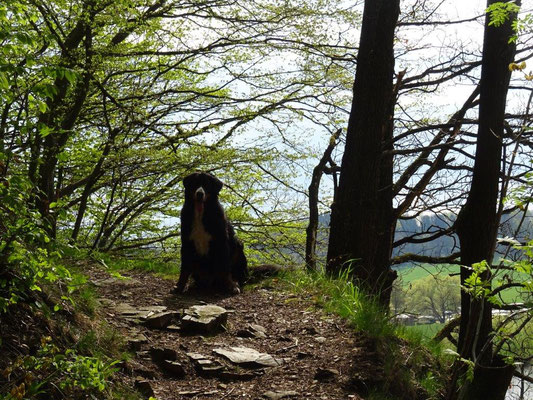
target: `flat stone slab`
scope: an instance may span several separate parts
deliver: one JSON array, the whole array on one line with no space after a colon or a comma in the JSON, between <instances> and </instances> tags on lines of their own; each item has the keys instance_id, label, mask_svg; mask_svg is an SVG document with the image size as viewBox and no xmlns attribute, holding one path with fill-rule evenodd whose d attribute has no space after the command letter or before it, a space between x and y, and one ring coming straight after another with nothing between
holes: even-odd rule
<instances>
[{"instance_id":1,"label":"flat stone slab","mask_svg":"<svg viewBox=\"0 0 533 400\"><path fill-rule=\"evenodd\" d=\"M214 360L202 354L196 353L186 353L191 360L196 372L201 376L211 378L217 378L223 381L249 381L261 375L262 370L250 372L238 368L230 369L217 360Z\"/></svg>"},{"instance_id":2,"label":"flat stone slab","mask_svg":"<svg viewBox=\"0 0 533 400\"><path fill-rule=\"evenodd\" d=\"M151 328L157 329L161 329L165 328L171 324L175 319L179 319L181 317L181 313L176 311L165 311L163 312L157 313L147 316L144 321L145 325Z\"/></svg>"},{"instance_id":3,"label":"flat stone slab","mask_svg":"<svg viewBox=\"0 0 533 400\"><path fill-rule=\"evenodd\" d=\"M154 391L150 381L146 380L136 379L134 384L135 388L141 392L144 396L149 397L153 397L154 395Z\"/></svg>"},{"instance_id":4,"label":"flat stone slab","mask_svg":"<svg viewBox=\"0 0 533 400\"><path fill-rule=\"evenodd\" d=\"M335 369L329 368L318 368L315 374L314 379L321 382L325 382L334 380L338 377L339 373L340 372Z\"/></svg>"},{"instance_id":5,"label":"flat stone slab","mask_svg":"<svg viewBox=\"0 0 533 400\"><path fill-rule=\"evenodd\" d=\"M243 329L239 330L236 334L238 337L251 338L263 338L263 339L267 337L266 333L266 329L263 326L255 324L249 324Z\"/></svg>"},{"instance_id":6,"label":"flat stone slab","mask_svg":"<svg viewBox=\"0 0 533 400\"><path fill-rule=\"evenodd\" d=\"M219 348L213 349L213 352L228 359L231 362L240 366L250 368L274 367L281 365L281 360L278 360L266 353L261 353L254 349L245 347L240 347L230 347L229 349Z\"/></svg>"},{"instance_id":7,"label":"flat stone slab","mask_svg":"<svg viewBox=\"0 0 533 400\"><path fill-rule=\"evenodd\" d=\"M184 368L182 364L177 361L166 360L162 360L159 364L160 368L168 374L173 376L174 377L178 378L182 378L186 376L186 373Z\"/></svg>"},{"instance_id":8,"label":"flat stone slab","mask_svg":"<svg viewBox=\"0 0 533 400\"><path fill-rule=\"evenodd\" d=\"M102 287L112 285L120 285L131 286L140 285L141 283L136 279L129 277L110 277L105 279L94 281L93 284L98 287Z\"/></svg>"},{"instance_id":9,"label":"flat stone slab","mask_svg":"<svg viewBox=\"0 0 533 400\"><path fill-rule=\"evenodd\" d=\"M142 345L148 343L148 341L147 337L143 334L139 332L134 332L127 340L129 345L132 350L137 351L141 349Z\"/></svg>"},{"instance_id":10,"label":"flat stone slab","mask_svg":"<svg viewBox=\"0 0 533 400\"><path fill-rule=\"evenodd\" d=\"M293 398L298 397L298 393L294 391L268 391L263 394L264 399L265 398L271 400L278 400L288 398Z\"/></svg>"},{"instance_id":11,"label":"flat stone slab","mask_svg":"<svg viewBox=\"0 0 533 400\"><path fill-rule=\"evenodd\" d=\"M127 319L138 321L143 320L155 314L164 312L168 308L164 306L153 306L135 307L127 303L118 303L113 307L115 312Z\"/></svg>"},{"instance_id":12,"label":"flat stone slab","mask_svg":"<svg viewBox=\"0 0 533 400\"><path fill-rule=\"evenodd\" d=\"M113 307L115 306L115 302L113 300L105 298L98 298L97 301L102 305L108 307Z\"/></svg>"},{"instance_id":13,"label":"flat stone slab","mask_svg":"<svg viewBox=\"0 0 533 400\"><path fill-rule=\"evenodd\" d=\"M189 308L184 311L184 315L181 321L181 331L185 333L196 333L209 334L224 330L227 322L228 312L227 310L219 306L207 304L209 305L196 305Z\"/></svg>"},{"instance_id":14,"label":"flat stone slab","mask_svg":"<svg viewBox=\"0 0 533 400\"><path fill-rule=\"evenodd\" d=\"M196 371L200 376L209 377L218 377L220 373L226 370L225 366L220 363L219 361L210 359L210 358L202 354L198 353L192 353L185 353L191 360L194 367Z\"/></svg>"},{"instance_id":15,"label":"flat stone slab","mask_svg":"<svg viewBox=\"0 0 533 400\"><path fill-rule=\"evenodd\" d=\"M151 357L152 360L157 363L162 361L165 360L175 361L178 357L178 353L173 349L167 348L163 348L153 347L149 349L149 353Z\"/></svg>"}]
</instances>

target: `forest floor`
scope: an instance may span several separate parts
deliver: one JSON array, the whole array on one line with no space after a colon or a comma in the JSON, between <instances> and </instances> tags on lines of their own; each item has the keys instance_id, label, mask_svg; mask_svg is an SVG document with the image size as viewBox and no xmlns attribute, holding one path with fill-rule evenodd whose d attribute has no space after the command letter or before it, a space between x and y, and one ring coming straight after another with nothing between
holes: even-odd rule
<instances>
[{"instance_id":1,"label":"forest floor","mask_svg":"<svg viewBox=\"0 0 533 400\"><path fill-rule=\"evenodd\" d=\"M325 313L313 305L313 301L280 289L275 280L266 285L245 287L243 293L233 296L214 295L191 290L182 295L171 294L175 282L146 272L132 271L124 272L122 277L112 277L103 269L95 266L86 271L95 285L100 303L99 315L123 335L135 355L123 365L121 376L125 383L136 387L148 397L153 396L159 400L182 399L360 399L361 383L380 375L365 339L359 336L340 318ZM192 306L213 304L228 310L226 328L209 334L184 332L179 322L184 310ZM242 350L243 347L260 353L258 361L236 364L216 351L222 350ZM158 327L149 327L146 321L161 312L176 320L164 322Z\"/></svg>"}]
</instances>

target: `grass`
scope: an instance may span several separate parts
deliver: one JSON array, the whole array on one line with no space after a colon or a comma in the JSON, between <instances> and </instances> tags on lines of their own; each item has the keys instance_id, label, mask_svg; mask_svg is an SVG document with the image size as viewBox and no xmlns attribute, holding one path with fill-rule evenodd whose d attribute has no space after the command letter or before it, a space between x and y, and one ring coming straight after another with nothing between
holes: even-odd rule
<instances>
[{"instance_id":1,"label":"grass","mask_svg":"<svg viewBox=\"0 0 533 400\"><path fill-rule=\"evenodd\" d=\"M418 264L416 265L409 265L396 268L398 276L404 288L409 287L414 282L428 276L436 276L446 274L459 274L459 265L451 264ZM512 303L522 301L523 297L519 288L511 288L502 292L501 298L504 303ZM506 275L518 281L522 281L527 279L531 279L529 275L516 272L517 271L505 271ZM504 276L501 270L496 278L495 287L499 286L498 277Z\"/></svg>"},{"instance_id":2,"label":"grass","mask_svg":"<svg viewBox=\"0 0 533 400\"><path fill-rule=\"evenodd\" d=\"M104 254L102 255L95 255L96 258L108 268L110 272L116 272L134 270L138 270L155 274L166 279L175 279L179 274L180 268L179 263L175 261L169 262L150 257L127 258L123 257L115 257Z\"/></svg>"},{"instance_id":3,"label":"grass","mask_svg":"<svg viewBox=\"0 0 533 400\"><path fill-rule=\"evenodd\" d=\"M99 304L97 299L97 295L96 291L94 287L87 285L83 285L85 286L79 288L78 291L73 294L74 303L77 309L92 318L95 317L96 311Z\"/></svg>"},{"instance_id":4,"label":"grass","mask_svg":"<svg viewBox=\"0 0 533 400\"><path fill-rule=\"evenodd\" d=\"M408 326L404 327L409 331L418 333L424 337L429 339L434 337L444 326L446 324L440 323L435 323L431 324L427 324Z\"/></svg>"},{"instance_id":5,"label":"grass","mask_svg":"<svg viewBox=\"0 0 533 400\"><path fill-rule=\"evenodd\" d=\"M292 270L283 274L283 279L290 287L291 291L311 297L312 301L326 311L334 313L349 321L356 331L362 331L372 338L383 338L393 336L395 331L395 326L391 322L389 317L373 299L360 291L346 275L335 279L331 279L321 272L313 273L308 273L303 270Z\"/></svg>"},{"instance_id":6,"label":"grass","mask_svg":"<svg viewBox=\"0 0 533 400\"><path fill-rule=\"evenodd\" d=\"M422 264L418 265L411 265L397 268L398 276L401 280L404 287L407 287L415 281L424 278L428 276L436 276L442 274L450 274L459 273L459 266L451 264Z\"/></svg>"},{"instance_id":7,"label":"grass","mask_svg":"<svg viewBox=\"0 0 533 400\"><path fill-rule=\"evenodd\" d=\"M94 328L86 331L80 338L75 347L83 354L86 354L102 358L117 359L127 359L131 356L123 350L126 348L126 343L124 337L118 331L108 324L102 321L97 324Z\"/></svg>"},{"instance_id":8,"label":"grass","mask_svg":"<svg viewBox=\"0 0 533 400\"><path fill-rule=\"evenodd\" d=\"M102 265L111 273L123 271L139 270L155 274L166 279L175 279L179 274L180 268L180 264L178 259L167 260L163 259L156 254L149 251L142 251L127 257L125 256L118 256L106 253L102 253L94 251L90 253L86 250L76 249L78 248L64 246L61 250L66 257L72 259L85 262L89 260L93 260Z\"/></svg>"},{"instance_id":9,"label":"grass","mask_svg":"<svg viewBox=\"0 0 533 400\"><path fill-rule=\"evenodd\" d=\"M385 313L381 307L370 297L362 292L349 278L346 274L335 279L330 278L321 272L313 273L308 273L303 270L292 270L282 274L282 279L290 286L290 290L307 296L316 304L328 312L334 313L349 321L355 330L362 332L374 339L384 339L399 337L420 345L429 345L432 337L442 328L443 324L433 324L409 326L398 325L392 321L389 314Z\"/></svg>"},{"instance_id":10,"label":"grass","mask_svg":"<svg viewBox=\"0 0 533 400\"><path fill-rule=\"evenodd\" d=\"M118 360L125 360L129 357L124 351L124 341L122 336L110 326L103 323L93 316L89 319L82 317L78 304L74 301L75 309L67 309L66 302L61 312L51 312L50 307L47 313L36 312L32 307L20 308L19 313L23 320L30 321L31 330L24 339L27 346L34 349L28 354L10 351L12 346L1 347L3 356L0 371L5 379L8 371L10 376L7 381L0 377L0 398L8 400L46 398L64 398L75 399L88 398L141 400L140 396L122 384L116 374ZM16 321L11 321L11 326L16 326ZM56 301L49 298L49 302Z\"/></svg>"}]
</instances>

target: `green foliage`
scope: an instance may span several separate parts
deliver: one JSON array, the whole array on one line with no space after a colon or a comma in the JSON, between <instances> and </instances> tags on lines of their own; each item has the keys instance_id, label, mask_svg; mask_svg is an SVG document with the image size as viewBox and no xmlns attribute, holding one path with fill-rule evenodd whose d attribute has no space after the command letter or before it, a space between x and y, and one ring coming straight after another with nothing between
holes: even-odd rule
<instances>
[{"instance_id":1,"label":"green foliage","mask_svg":"<svg viewBox=\"0 0 533 400\"><path fill-rule=\"evenodd\" d=\"M81 311L85 314L93 318L98 307L97 294L93 287L87 285L82 287L74 293L73 293L72 297L74 300L77 309Z\"/></svg>"},{"instance_id":2,"label":"green foliage","mask_svg":"<svg viewBox=\"0 0 533 400\"><path fill-rule=\"evenodd\" d=\"M497 2L490 5L486 11L489 15L490 20L489 25L498 27L505 23L510 18L512 13L518 13L520 10L520 6L513 1L509 1L507 2ZM512 43L517 41L520 34L530 32L533 25L533 14L529 13L513 21L512 24L515 34L509 38L509 42ZM526 75L526 79L531 80L531 74Z\"/></svg>"},{"instance_id":3,"label":"green foliage","mask_svg":"<svg viewBox=\"0 0 533 400\"><path fill-rule=\"evenodd\" d=\"M433 324L425 324L409 326L405 326L405 331L410 333L405 334L410 338L418 336L418 341L422 342L426 342L430 339L434 337L445 325L441 323L435 323Z\"/></svg>"},{"instance_id":4,"label":"green foliage","mask_svg":"<svg viewBox=\"0 0 533 400\"><path fill-rule=\"evenodd\" d=\"M6 311L9 306L28 299L28 295L33 291L41 291L41 282L55 282L60 279L67 281L71 278L69 271L58 262L59 253L52 251L50 240L41 222L41 218L37 211L27 206L31 200L32 186L27 180L20 176L14 175L0 180L0 196L2 200L0 207L0 313ZM2 159L0 154L0 164Z\"/></svg>"},{"instance_id":5,"label":"green foliage","mask_svg":"<svg viewBox=\"0 0 533 400\"><path fill-rule=\"evenodd\" d=\"M436 377L433 372L429 371L428 371L425 376L420 380L420 384L431 397L436 398L439 393L439 390L442 388L441 384Z\"/></svg>"},{"instance_id":6,"label":"green foliage","mask_svg":"<svg viewBox=\"0 0 533 400\"><path fill-rule=\"evenodd\" d=\"M459 266L451 264L416 264L404 266L396 269L398 273L401 283L404 287L408 287L418 280L432 276L443 276L451 274L455 274L459 272Z\"/></svg>"},{"instance_id":7,"label":"green foliage","mask_svg":"<svg viewBox=\"0 0 533 400\"><path fill-rule=\"evenodd\" d=\"M533 325L530 321L533 317L533 300L531 258L531 242L524 246L516 246L522 249L528 258L518 262L502 262L506 271L513 269L520 274L520 280L513 280L510 273L506 274L501 287L491 288L496 280L494 271L498 272L498 267L491 267L485 262L477 263L472 266L472 274L465 282L463 289L478 299L486 299L497 307L504 305L499 292L507 287L520 287L520 297L521 303L511 303L511 311L493 319L494 331L493 341L496 354L505 357L507 362L513 363L517 360L527 359L533 349L533 343L531 336Z\"/></svg>"},{"instance_id":8,"label":"green foliage","mask_svg":"<svg viewBox=\"0 0 533 400\"><path fill-rule=\"evenodd\" d=\"M407 300L410 295L406 295L415 283L422 279L427 279L431 277L438 280L446 279L450 275L458 275L460 268L458 265L446 264L417 264L410 266L403 266L397 270L399 277L393 290L393 296L402 296ZM518 267L523 264L529 265L529 261L516 261L510 262L503 260L506 269L493 268L492 274L494 274L492 284L494 289L509 282L509 280L527 283L529 274L522 272ZM523 291L518 286L512 286L497 295L498 301L509 303L523 301ZM402 312L406 310L408 306L406 301L394 312ZM506 268L512 266L512 270Z\"/></svg>"},{"instance_id":9,"label":"green foliage","mask_svg":"<svg viewBox=\"0 0 533 400\"><path fill-rule=\"evenodd\" d=\"M44 393L46 385L52 385L59 388L64 393L71 393L75 391L94 392L103 392L109 386L109 379L116 370L116 362L103 360L97 357L80 355L73 348L62 351L53 343L51 337L42 337L41 346L35 355L29 355L18 359L1 372L7 379L12 375L20 377L16 380L11 382L11 389L5 400L33 399L38 395Z\"/></svg>"},{"instance_id":10,"label":"green foliage","mask_svg":"<svg viewBox=\"0 0 533 400\"><path fill-rule=\"evenodd\" d=\"M529 13L527 14L521 18L517 19L517 20L514 24L514 28L518 35L522 33L526 33L530 31L533 26L533 14Z\"/></svg>"},{"instance_id":11,"label":"green foliage","mask_svg":"<svg viewBox=\"0 0 533 400\"><path fill-rule=\"evenodd\" d=\"M510 17L510 13L516 13L520 10L520 6L519 6L513 1L506 2L497 2L490 5L486 10L489 15L490 20L489 25L494 25L492 26L498 27L504 24Z\"/></svg>"},{"instance_id":12,"label":"green foliage","mask_svg":"<svg viewBox=\"0 0 533 400\"><path fill-rule=\"evenodd\" d=\"M360 14L338 1L283 2L255 1L251 8L237 3L158 3L147 9L145 0L132 0L120 5L111 2L92 7L92 3L76 2L67 6L64 2L53 0L45 7L19 0L6 0L0 7L0 36L4 58L0 56L0 101L8 129L2 129L1 150L18 156L30 181L38 184L46 205L53 206L58 240L71 239L79 245L104 251L149 248L175 255L179 245L177 220L182 198L181 178L199 168L223 176L232 191L225 204L242 235L250 239L249 254L254 259L256 244L267 245L267 259L289 258L283 249L287 244L302 243L302 199L291 186L303 170L293 162L309 157L311 152L301 124L304 119L326 129L343 125L353 77L352 64L329 60L349 48L351 38L344 27L342 36L326 27L359 23ZM77 219L81 222L77 234L71 231ZM278 62L290 55L292 66ZM57 186L53 196L44 187ZM46 179L42 170L53 169ZM280 182L288 184L280 190Z\"/></svg>"},{"instance_id":13,"label":"green foliage","mask_svg":"<svg viewBox=\"0 0 533 400\"><path fill-rule=\"evenodd\" d=\"M424 315L432 315L441 322L445 322L447 311L454 313L458 312L460 305L460 286L459 277L451 277L447 275L441 275L439 276L428 276L415 281L407 291L408 300L406 309L412 312Z\"/></svg>"},{"instance_id":14,"label":"green foliage","mask_svg":"<svg viewBox=\"0 0 533 400\"><path fill-rule=\"evenodd\" d=\"M469 277L465 279L464 284L463 290L467 292L474 298L483 298L488 297L491 291L491 280L486 278L490 275L490 267L486 261L481 261L483 262L476 263L472 265L472 271Z\"/></svg>"}]
</instances>

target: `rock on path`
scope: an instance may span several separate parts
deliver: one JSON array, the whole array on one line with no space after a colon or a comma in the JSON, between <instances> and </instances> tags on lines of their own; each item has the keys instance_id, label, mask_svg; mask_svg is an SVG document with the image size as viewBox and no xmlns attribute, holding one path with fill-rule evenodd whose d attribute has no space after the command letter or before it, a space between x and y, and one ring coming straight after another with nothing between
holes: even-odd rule
<instances>
[{"instance_id":1,"label":"rock on path","mask_svg":"<svg viewBox=\"0 0 533 400\"><path fill-rule=\"evenodd\" d=\"M226 358L234 364L247 368L275 367L281 365L282 361L281 360L277 360L269 354L259 352L254 349L246 347L230 347L229 349L219 348L213 349L213 352Z\"/></svg>"}]
</instances>

